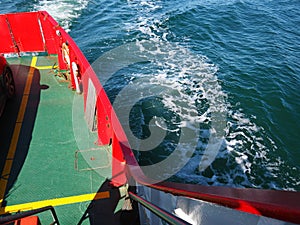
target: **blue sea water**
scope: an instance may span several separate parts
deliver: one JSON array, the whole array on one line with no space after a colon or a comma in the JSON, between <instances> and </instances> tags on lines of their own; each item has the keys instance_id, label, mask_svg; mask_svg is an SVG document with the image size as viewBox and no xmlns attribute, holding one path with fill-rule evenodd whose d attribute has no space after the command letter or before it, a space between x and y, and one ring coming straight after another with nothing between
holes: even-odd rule
<instances>
[{"instance_id":1,"label":"blue sea water","mask_svg":"<svg viewBox=\"0 0 300 225\"><path fill-rule=\"evenodd\" d=\"M179 182L197 183L207 185L221 185L243 187L251 187L300 191L300 90L300 29L300 0L189 0L185 1L173 0L104 0L96 1L52 0L6 1L0 0L0 13L42 10L47 10L72 36L92 64L100 57L120 46L130 43L143 44L143 40L151 40L158 47L150 54L160 54L168 52L168 61L152 63L145 62L123 68L104 86L113 102L124 87L131 83L139 84L144 90L156 86L176 92L176 96L164 92L160 98L153 97L137 102L132 109L133 115L128 123L136 136L143 140L152 134L149 130L150 120L154 117L163 117L167 124L158 124L170 133L164 142L152 151L135 153L143 166L164 159L175 147L181 134L177 127L183 128L182 120L194 121L201 127L197 129L197 144L187 164L170 179ZM212 116L214 112L210 105L219 98L218 107L225 114L222 143L213 159L202 171L199 167L199 161L203 162L206 148L209 144L209 137L212 133ZM141 78L148 80L146 84L135 82ZM194 108L198 113L190 113Z\"/></svg>"}]
</instances>

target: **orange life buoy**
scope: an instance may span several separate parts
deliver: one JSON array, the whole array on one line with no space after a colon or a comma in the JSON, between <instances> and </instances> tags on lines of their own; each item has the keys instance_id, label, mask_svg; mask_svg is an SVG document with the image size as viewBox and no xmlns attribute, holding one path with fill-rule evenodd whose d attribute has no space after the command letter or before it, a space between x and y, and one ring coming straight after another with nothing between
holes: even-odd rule
<instances>
[{"instance_id":1,"label":"orange life buoy","mask_svg":"<svg viewBox=\"0 0 300 225\"><path fill-rule=\"evenodd\" d=\"M68 44L69 46L68 42L66 42L62 44L62 54L64 62L68 65L68 68L70 68L70 60L69 49Z\"/></svg>"}]
</instances>

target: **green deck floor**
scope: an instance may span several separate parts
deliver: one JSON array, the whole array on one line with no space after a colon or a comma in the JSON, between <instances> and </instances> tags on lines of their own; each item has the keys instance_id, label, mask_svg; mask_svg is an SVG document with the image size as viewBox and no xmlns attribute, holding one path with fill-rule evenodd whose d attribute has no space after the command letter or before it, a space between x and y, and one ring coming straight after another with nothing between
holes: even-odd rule
<instances>
[{"instance_id":1,"label":"green deck floor","mask_svg":"<svg viewBox=\"0 0 300 225\"><path fill-rule=\"evenodd\" d=\"M77 94L68 87L68 82L56 76L51 66L56 62L56 56L45 56L37 58L35 65L32 82L21 129L19 134L12 167L8 176L4 174L4 164L11 147L14 128L18 122L17 115L21 107L22 98L24 97L26 81L33 58L28 56L9 60L14 73L17 92L15 99L8 102L4 114L0 119L2 134L4 129L8 131L2 135L1 144L2 150L0 171L2 171L2 179L8 179L4 200L2 204L2 214L11 207L17 207L21 204L26 203L36 204L42 201L55 199L60 200L62 205L55 208L61 224L77 224L90 203L82 197L83 201L78 203L72 203L73 199L68 202L64 202L65 197L81 196L87 194L96 193L110 172L110 147L104 147L95 146L96 137L95 133L90 133L84 120L83 111L83 96ZM42 220L50 220L50 213L46 212L41 215ZM100 154L104 155L100 159L93 157ZM84 147L81 142L86 143ZM91 163L87 162L90 158ZM80 147L77 146L80 141Z\"/></svg>"}]
</instances>

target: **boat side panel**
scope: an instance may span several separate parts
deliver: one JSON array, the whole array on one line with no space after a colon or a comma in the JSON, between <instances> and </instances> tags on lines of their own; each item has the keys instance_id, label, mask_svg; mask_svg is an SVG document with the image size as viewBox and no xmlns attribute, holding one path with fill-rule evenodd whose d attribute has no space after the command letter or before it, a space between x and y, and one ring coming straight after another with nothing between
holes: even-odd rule
<instances>
[{"instance_id":1,"label":"boat side panel","mask_svg":"<svg viewBox=\"0 0 300 225\"><path fill-rule=\"evenodd\" d=\"M10 33L9 28L6 21L6 16L4 15L0 15L0 28L1 26L0 35L0 39L2 43L1 42L0 48L0 52L3 53L11 52L15 52L14 47L13 41L12 41Z\"/></svg>"},{"instance_id":2,"label":"boat side panel","mask_svg":"<svg viewBox=\"0 0 300 225\"><path fill-rule=\"evenodd\" d=\"M61 51L58 51L58 47L61 47L62 44L60 39L57 35L55 31L55 28L60 26L58 24L56 21L53 21L48 18L48 14L43 13L45 12L40 12L38 16L39 22L41 25L41 27L45 41L45 47L49 55L50 54L54 54L61 55Z\"/></svg>"},{"instance_id":3,"label":"boat side panel","mask_svg":"<svg viewBox=\"0 0 300 225\"><path fill-rule=\"evenodd\" d=\"M9 25L13 36L18 47L20 52L41 52L45 51L44 45L44 41L42 35L40 31L40 27L37 18L37 14L35 13L24 13L20 14L8 14L7 17L10 25Z\"/></svg>"}]
</instances>

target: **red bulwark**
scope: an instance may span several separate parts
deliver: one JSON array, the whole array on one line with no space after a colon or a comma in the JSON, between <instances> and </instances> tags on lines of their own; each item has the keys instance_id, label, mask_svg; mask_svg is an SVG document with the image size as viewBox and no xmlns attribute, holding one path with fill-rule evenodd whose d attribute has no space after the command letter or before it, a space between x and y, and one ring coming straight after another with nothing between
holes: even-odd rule
<instances>
[{"instance_id":1,"label":"red bulwark","mask_svg":"<svg viewBox=\"0 0 300 225\"><path fill-rule=\"evenodd\" d=\"M0 35L1 44L0 51L2 53L9 53L32 52L45 52L45 45L40 23L38 19L38 14L33 12L33 13L12 14L2 15L0 17L0 24L1 28Z\"/></svg>"},{"instance_id":2,"label":"red bulwark","mask_svg":"<svg viewBox=\"0 0 300 225\"><path fill-rule=\"evenodd\" d=\"M56 33L57 30L60 30L60 27L58 23L49 16L49 14L43 11L40 11L38 17L42 27L42 30L44 37L46 45L45 47L49 55L50 54L58 54L62 52L60 51L62 50L58 51L58 46L62 47L61 46L63 41L61 36L60 38Z\"/></svg>"},{"instance_id":3,"label":"red bulwark","mask_svg":"<svg viewBox=\"0 0 300 225\"><path fill-rule=\"evenodd\" d=\"M24 13L20 14L8 14L8 20L10 24L11 30L15 40L21 52L40 52L45 51L43 37L42 37L40 25L38 20L37 13Z\"/></svg>"},{"instance_id":4,"label":"red bulwark","mask_svg":"<svg viewBox=\"0 0 300 225\"><path fill-rule=\"evenodd\" d=\"M55 32L55 27L59 28L57 22L50 20L51 18L47 13L42 11L42 12L15 13L12 14L0 15L0 24L1 28L0 33L0 41L1 39L0 52L3 53L11 53L32 52L47 52L50 54L57 54L58 37Z\"/></svg>"},{"instance_id":5,"label":"red bulwark","mask_svg":"<svg viewBox=\"0 0 300 225\"><path fill-rule=\"evenodd\" d=\"M1 44L0 47L0 51L1 53L16 52L15 48L14 47L13 41L12 41L9 28L7 24L6 17L5 15L0 15L0 28L1 26L0 35Z\"/></svg>"}]
</instances>

